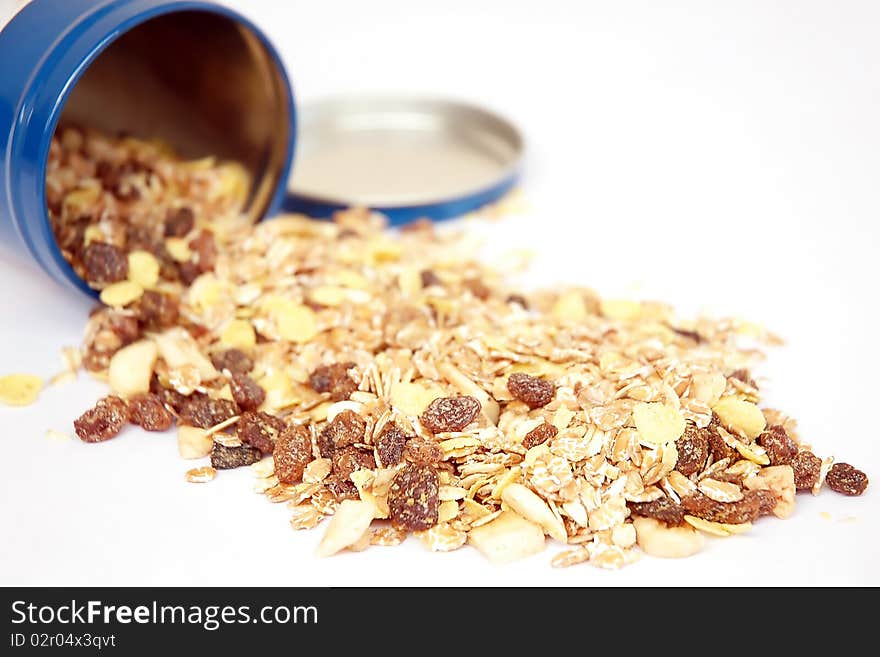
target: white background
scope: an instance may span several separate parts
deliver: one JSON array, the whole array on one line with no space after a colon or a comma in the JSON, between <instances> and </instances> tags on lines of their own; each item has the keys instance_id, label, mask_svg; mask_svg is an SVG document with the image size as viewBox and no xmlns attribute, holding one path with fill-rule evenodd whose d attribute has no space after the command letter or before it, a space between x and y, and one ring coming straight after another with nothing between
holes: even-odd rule
<instances>
[{"instance_id":1,"label":"white background","mask_svg":"<svg viewBox=\"0 0 880 657\"><path fill-rule=\"evenodd\" d=\"M450 554L428 554L415 539L400 548L381 548L319 560L311 555L321 532L291 532L287 511L252 494L249 472L224 472L208 486L185 484L173 435L150 435L131 429L107 444L54 443L43 436L51 428L72 433L71 421L103 392L84 375L77 384L47 390L36 407L0 410L0 584L262 584L307 585L377 584L613 585L640 584L880 584L876 549L880 471L876 289L880 208L880 4L872 2L498 2L372 0L368 2L241 2L233 3L265 28L285 55L299 101L334 93L397 91L452 96L487 104L519 122L530 140L524 191L532 207L528 214L491 227L495 245L532 245L541 255L533 280L583 282L609 295L628 294L671 301L684 311L735 314L761 321L790 340L763 367L770 402L800 418L802 433L821 455L831 454L866 470L876 483L863 498L847 499L827 491L817 498L800 495L796 514L788 521L761 520L750 535L710 541L703 554L680 562L647 558L621 572L604 572L585 565L559 571L548 567L554 550L513 565L492 568L470 547ZM7 248L0 255L0 372L23 371L49 376L58 369L58 347L78 344L89 303L58 287Z\"/></svg>"}]
</instances>

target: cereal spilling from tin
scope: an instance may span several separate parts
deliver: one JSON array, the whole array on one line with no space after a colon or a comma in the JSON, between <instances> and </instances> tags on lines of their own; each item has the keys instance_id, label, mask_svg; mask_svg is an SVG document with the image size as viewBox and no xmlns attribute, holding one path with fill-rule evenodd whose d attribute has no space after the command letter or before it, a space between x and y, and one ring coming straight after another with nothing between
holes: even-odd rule
<instances>
[{"instance_id":1,"label":"cereal spilling from tin","mask_svg":"<svg viewBox=\"0 0 880 657\"><path fill-rule=\"evenodd\" d=\"M53 149L53 214L73 263L108 297L87 323L82 365L109 383L110 394L75 422L76 433L86 443L111 439L130 423L154 432L176 427L179 454L199 462L184 475L192 483L206 483L230 469L248 467L256 477L255 492L289 508L294 530L327 525L317 553L324 555L399 544L411 535L435 552L473 546L493 562L504 563L541 552L550 540L566 548L551 559L555 567L583 563L618 569L644 554L682 558L700 552L707 539L745 533L764 516L787 518L793 513L798 492L829 488L845 495L862 495L869 480L853 466L816 456L800 438L793 418L761 405L761 391L749 372L762 355L742 337L772 343L772 336L735 320L684 320L659 303L603 299L585 287L528 292L510 287L511 277L468 253L462 235L436 231L429 223L416 223L395 234L386 231L381 217L359 209L339 213L331 223L289 215L253 226L232 215L240 196L215 163L183 163L151 145L64 133ZM14 399L28 396L13 384Z\"/></svg>"}]
</instances>

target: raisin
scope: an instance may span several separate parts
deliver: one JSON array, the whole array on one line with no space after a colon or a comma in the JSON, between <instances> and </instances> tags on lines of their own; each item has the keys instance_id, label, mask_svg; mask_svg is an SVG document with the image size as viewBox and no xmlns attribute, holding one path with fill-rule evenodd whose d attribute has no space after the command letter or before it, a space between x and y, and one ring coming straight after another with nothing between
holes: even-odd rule
<instances>
[{"instance_id":1,"label":"raisin","mask_svg":"<svg viewBox=\"0 0 880 657\"><path fill-rule=\"evenodd\" d=\"M424 427L433 433L456 431L462 430L478 416L481 410L481 404L477 399L471 396L459 396L434 399L420 416L421 423Z\"/></svg>"},{"instance_id":2,"label":"raisin","mask_svg":"<svg viewBox=\"0 0 880 657\"><path fill-rule=\"evenodd\" d=\"M701 471L705 465L709 454L709 431L698 428L695 424L688 422L682 437L675 441L678 457L675 469L683 475L688 476Z\"/></svg>"},{"instance_id":3,"label":"raisin","mask_svg":"<svg viewBox=\"0 0 880 657\"><path fill-rule=\"evenodd\" d=\"M701 492L697 491L681 499L682 506L688 514L713 522L739 524L752 521L773 508L776 504L775 494L770 491L746 491L742 500L730 503L723 503L712 500Z\"/></svg>"},{"instance_id":4,"label":"raisin","mask_svg":"<svg viewBox=\"0 0 880 657\"><path fill-rule=\"evenodd\" d=\"M178 265L178 273L181 281L188 286L192 284L198 276L202 273L199 268L198 265L192 262L183 262Z\"/></svg>"},{"instance_id":5,"label":"raisin","mask_svg":"<svg viewBox=\"0 0 880 657\"><path fill-rule=\"evenodd\" d=\"M718 431L720 425L720 421L714 413L712 420L707 428L708 434L709 451L714 463L726 458L733 462L739 459L739 453L733 448L726 443Z\"/></svg>"},{"instance_id":6,"label":"raisin","mask_svg":"<svg viewBox=\"0 0 880 657\"><path fill-rule=\"evenodd\" d=\"M833 491L850 496L858 496L862 494L867 487L869 482L866 474L862 471L855 468L849 464L840 462L833 465L826 476L826 483Z\"/></svg>"},{"instance_id":7,"label":"raisin","mask_svg":"<svg viewBox=\"0 0 880 657\"><path fill-rule=\"evenodd\" d=\"M773 425L757 437L757 441L766 451L772 465L786 465L791 463L798 453L798 447L788 435L784 428L780 425Z\"/></svg>"},{"instance_id":8,"label":"raisin","mask_svg":"<svg viewBox=\"0 0 880 657\"><path fill-rule=\"evenodd\" d=\"M332 473L331 475L325 478L323 483L326 487L335 497L340 502L346 499L358 500L360 496L356 486L349 478L344 478Z\"/></svg>"},{"instance_id":9,"label":"raisin","mask_svg":"<svg viewBox=\"0 0 880 657\"><path fill-rule=\"evenodd\" d=\"M208 231L203 230L189 242L189 247L195 254L196 258L195 263L198 269L199 273L206 273L214 270L216 264L217 252L216 244L213 235Z\"/></svg>"},{"instance_id":10,"label":"raisin","mask_svg":"<svg viewBox=\"0 0 880 657\"><path fill-rule=\"evenodd\" d=\"M670 329L680 336L694 341L699 344L703 341L702 337L699 333L695 331L677 328L673 326L669 326Z\"/></svg>"},{"instance_id":11,"label":"raisin","mask_svg":"<svg viewBox=\"0 0 880 657\"><path fill-rule=\"evenodd\" d=\"M410 531L426 530L435 525L438 521L439 499L439 479L437 471L429 466L408 464L395 475L388 493L388 502L391 523L396 529Z\"/></svg>"},{"instance_id":12,"label":"raisin","mask_svg":"<svg viewBox=\"0 0 880 657\"><path fill-rule=\"evenodd\" d=\"M194 228L195 219L193 211L187 207L182 207L177 209L169 209L166 218L164 226L164 235L167 237L184 237Z\"/></svg>"},{"instance_id":13,"label":"raisin","mask_svg":"<svg viewBox=\"0 0 880 657\"><path fill-rule=\"evenodd\" d=\"M821 459L808 450L805 450L798 453L796 457L792 460L791 465L794 472L795 485L797 490L809 490L818 482L822 463Z\"/></svg>"},{"instance_id":14,"label":"raisin","mask_svg":"<svg viewBox=\"0 0 880 657\"><path fill-rule=\"evenodd\" d=\"M129 410L130 422L139 426L148 431L166 431L173 425L173 416L167 409L159 396L152 394L142 394L129 400Z\"/></svg>"},{"instance_id":15,"label":"raisin","mask_svg":"<svg viewBox=\"0 0 880 657\"><path fill-rule=\"evenodd\" d=\"M442 457L442 453L438 444L435 441L418 436L409 439L406 443L405 448L405 453L408 459L414 463L421 465L432 465L438 463Z\"/></svg>"},{"instance_id":16,"label":"raisin","mask_svg":"<svg viewBox=\"0 0 880 657\"><path fill-rule=\"evenodd\" d=\"M157 331L173 326L177 323L179 315L179 305L177 300L172 296L152 290L146 290L134 306L134 310L138 320L143 327L148 330Z\"/></svg>"},{"instance_id":17,"label":"raisin","mask_svg":"<svg viewBox=\"0 0 880 657\"><path fill-rule=\"evenodd\" d=\"M683 524L685 512L682 506L665 497L653 501L636 503L634 501L627 504L633 515L647 517L662 521L668 525L675 526Z\"/></svg>"},{"instance_id":18,"label":"raisin","mask_svg":"<svg viewBox=\"0 0 880 657\"><path fill-rule=\"evenodd\" d=\"M282 432L276 441L273 452L273 457L275 469L275 475L280 482L290 484L299 482L302 478L305 467L312 461L312 446L310 434L307 428L301 425L293 425Z\"/></svg>"},{"instance_id":19,"label":"raisin","mask_svg":"<svg viewBox=\"0 0 880 657\"><path fill-rule=\"evenodd\" d=\"M506 303L511 304L516 304L520 306L525 310L529 310L529 305L527 299L523 296L519 294L510 294L506 299Z\"/></svg>"},{"instance_id":20,"label":"raisin","mask_svg":"<svg viewBox=\"0 0 880 657\"><path fill-rule=\"evenodd\" d=\"M98 242L93 242L84 249L82 257L85 268L86 278L89 283L97 285L105 285L125 280L128 275L128 258L122 250L110 244Z\"/></svg>"},{"instance_id":21,"label":"raisin","mask_svg":"<svg viewBox=\"0 0 880 657\"><path fill-rule=\"evenodd\" d=\"M423 288L427 288L433 286L442 286L442 282L433 270L429 269L424 269L420 273L421 284Z\"/></svg>"},{"instance_id":22,"label":"raisin","mask_svg":"<svg viewBox=\"0 0 880 657\"><path fill-rule=\"evenodd\" d=\"M75 432L82 441L91 443L105 441L117 435L129 420L129 411L127 403L122 399L116 396L108 396L98 401L96 405L74 421Z\"/></svg>"},{"instance_id":23,"label":"raisin","mask_svg":"<svg viewBox=\"0 0 880 657\"><path fill-rule=\"evenodd\" d=\"M251 446L245 445L234 447L225 446L217 442L214 442L210 456L211 466L217 469L232 469L253 464L261 459L261 452L257 449Z\"/></svg>"},{"instance_id":24,"label":"raisin","mask_svg":"<svg viewBox=\"0 0 880 657\"><path fill-rule=\"evenodd\" d=\"M490 297L491 293L491 289L478 279L468 279L463 282L463 286L477 298L484 301Z\"/></svg>"},{"instance_id":25,"label":"raisin","mask_svg":"<svg viewBox=\"0 0 880 657\"><path fill-rule=\"evenodd\" d=\"M166 407L173 409L175 413L179 413L188 400L188 398L173 389L163 387L155 374L150 381L150 392L156 396ZM202 393L193 393L193 396L203 396Z\"/></svg>"},{"instance_id":26,"label":"raisin","mask_svg":"<svg viewBox=\"0 0 880 657\"><path fill-rule=\"evenodd\" d=\"M237 435L243 442L248 443L265 454L273 453L276 441L287 427L286 423L281 419L264 412L255 412L249 411L242 414L237 426Z\"/></svg>"},{"instance_id":27,"label":"raisin","mask_svg":"<svg viewBox=\"0 0 880 657\"><path fill-rule=\"evenodd\" d=\"M194 395L187 399L179 411L181 422L187 425L207 429L221 423L238 414L239 410L233 401L222 399L213 399L204 395L200 396Z\"/></svg>"},{"instance_id":28,"label":"raisin","mask_svg":"<svg viewBox=\"0 0 880 657\"><path fill-rule=\"evenodd\" d=\"M358 387L357 382L352 379L348 372L356 365L350 362L319 366L311 374L309 378L311 387L318 393L330 393L330 398L334 401L347 400Z\"/></svg>"},{"instance_id":29,"label":"raisin","mask_svg":"<svg viewBox=\"0 0 880 657\"><path fill-rule=\"evenodd\" d=\"M233 398L236 404L244 411L254 411L264 402L266 395L264 389L257 384L251 377L245 374L233 374L230 381L230 386Z\"/></svg>"},{"instance_id":30,"label":"raisin","mask_svg":"<svg viewBox=\"0 0 880 657\"><path fill-rule=\"evenodd\" d=\"M555 393L555 386L549 381L520 372L509 375L507 387L513 397L525 403L532 409L543 407L551 401Z\"/></svg>"},{"instance_id":31,"label":"raisin","mask_svg":"<svg viewBox=\"0 0 880 657\"><path fill-rule=\"evenodd\" d=\"M232 348L223 351L217 352L211 355L212 364L219 370L227 370L233 374L246 374L252 370L254 365L252 360L249 356L239 349Z\"/></svg>"},{"instance_id":32,"label":"raisin","mask_svg":"<svg viewBox=\"0 0 880 657\"><path fill-rule=\"evenodd\" d=\"M741 382L754 389L758 390L757 384L751 376L749 370L744 368L742 368L734 371L730 374L730 378L736 379Z\"/></svg>"},{"instance_id":33,"label":"raisin","mask_svg":"<svg viewBox=\"0 0 880 657\"><path fill-rule=\"evenodd\" d=\"M530 449L535 446L540 445L555 437L558 432L557 427L549 423L544 422L527 433L524 438L522 444L525 449Z\"/></svg>"},{"instance_id":34,"label":"raisin","mask_svg":"<svg viewBox=\"0 0 880 657\"><path fill-rule=\"evenodd\" d=\"M349 478L352 472L362 469L375 469L376 465L375 459L371 451L363 450L353 446L346 446L335 451L332 458L333 473L343 479Z\"/></svg>"},{"instance_id":35,"label":"raisin","mask_svg":"<svg viewBox=\"0 0 880 657\"><path fill-rule=\"evenodd\" d=\"M376 442L376 447L382 467L390 467L399 463L402 458L407 437L404 433L395 423L389 422L383 429Z\"/></svg>"},{"instance_id":36,"label":"raisin","mask_svg":"<svg viewBox=\"0 0 880 657\"><path fill-rule=\"evenodd\" d=\"M363 441L366 428L366 421L351 410L344 410L333 418L321 432L319 438L319 445L322 457L330 457L336 449Z\"/></svg>"}]
</instances>

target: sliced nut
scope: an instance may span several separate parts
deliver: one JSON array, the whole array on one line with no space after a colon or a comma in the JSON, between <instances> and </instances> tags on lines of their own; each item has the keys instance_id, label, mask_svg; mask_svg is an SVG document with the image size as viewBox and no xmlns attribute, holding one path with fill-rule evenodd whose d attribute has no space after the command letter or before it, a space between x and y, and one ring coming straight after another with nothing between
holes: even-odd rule
<instances>
[{"instance_id":1,"label":"sliced nut","mask_svg":"<svg viewBox=\"0 0 880 657\"><path fill-rule=\"evenodd\" d=\"M562 542L567 542L567 534L563 524L553 513L544 501L536 494L524 485L516 483L512 483L503 489L501 496L502 501L514 511L526 519L540 525L548 535Z\"/></svg>"},{"instance_id":2,"label":"sliced nut","mask_svg":"<svg viewBox=\"0 0 880 657\"><path fill-rule=\"evenodd\" d=\"M182 425L178 427L178 450L181 457L185 459L194 459L208 456L211 452L213 444L213 440L206 430L196 427Z\"/></svg>"},{"instance_id":3,"label":"sliced nut","mask_svg":"<svg viewBox=\"0 0 880 657\"><path fill-rule=\"evenodd\" d=\"M110 386L114 393L122 397L127 398L140 394L149 392L151 379L159 353L156 344L150 340L142 340L129 345L116 352L110 360L108 374Z\"/></svg>"},{"instance_id":4,"label":"sliced nut","mask_svg":"<svg viewBox=\"0 0 880 657\"><path fill-rule=\"evenodd\" d=\"M544 533L539 525L533 523L510 511L502 512L492 521L471 530L468 535L468 540L472 544L492 562L497 564L506 563L527 557L542 551L544 547Z\"/></svg>"},{"instance_id":5,"label":"sliced nut","mask_svg":"<svg viewBox=\"0 0 880 657\"><path fill-rule=\"evenodd\" d=\"M139 285L145 289L150 289L156 286L159 280L160 268L160 264L156 258L152 253L141 250L137 250L128 254L129 280Z\"/></svg>"},{"instance_id":6,"label":"sliced nut","mask_svg":"<svg viewBox=\"0 0 880 657\"><path fill-rule=\"evenodd\" d=\"M686 427L686 420L678 409L659 402L652 402L648 403L640 402L633 409L633 419L642 441L655 446L662 446L675 441L682 436Z\"/></svg>"},{"instance_id":7,"label":"sliced nut","mask_svg":"<svg viewBox=\"0 0 880 657\"><path fill-rule=\"evenodd\" d=\"M43 380L39 377L33 375L21 374L11 374L0 377L0 402L12 406L25 406L31 404L36 401L43 386Z\"/></svg>"},{"instance_id":8,"label":"sliced nut","mask_svg":"<svg viewBox=\"0 0 880 657\"><path fill-rule=\"evenodd\" d=\"M356 543L367 531L374 517L374 506L370 503L358 500L343 500L337 508L317 549L316 556L330 556Z\"/></svg>"},{"instance_id":9,"label":"sliced nut","mask_svg":"<svg viewBox=\"0 0 880 657\"><path fill-rule=\"evenodd\" d=\"M755 404L732 397L721 398L711 409L717 414L723 425L733 431L740 433L750 439L754 439L762 433L766 427L766 420L762 412Z\"/></svg>"},{"instance_id":10,"label":"sliced nut","mask_svg":"<svg viewBox=\"0 0 880 657\"><path fill-rule=\"evenodd\" d=\"M644 552L650 555L663 558L678 558L687 557L697 553L704 547L705 540L701 533L690 527L669 527L655 519L644 517L634 517L633 522L636 532L638 545Z\"/></svg>"}]
</instances>

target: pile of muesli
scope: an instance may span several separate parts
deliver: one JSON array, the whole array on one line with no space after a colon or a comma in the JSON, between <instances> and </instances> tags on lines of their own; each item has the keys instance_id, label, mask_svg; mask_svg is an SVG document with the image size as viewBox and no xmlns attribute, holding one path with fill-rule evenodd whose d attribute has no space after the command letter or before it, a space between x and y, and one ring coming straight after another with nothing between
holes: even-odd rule
<instances>
[{"instance_id":1,"label":"pile of muesli","mask_svg":"<svg viewBox=\"0 0 880 657\"><path fill-rule=\"evenodd\" d=\"M180 456L211 461L186 473L190 482L210 482L219 470L249 466L257 476L256 490L272 502L288 504L294 529L313 528L330 516L319 554L401 543L411 533L432 550L450 551L469 543L497 563L542 551L546 535L568 547L552 559L557 567L586 562L605 568L620 568L643 553L678 558L700 551L705 535L726 536L747 531L760 516L789 517L798 491L819 492L823 485L846 495L861 495L868 483L864 472L814 455L799 439L794 421L780 411L761 407L759 389L749 372L762 355L754 345L774 338L751 324L732 320L684 320L659 303L603 299L590 289L576 287L530 292L509 287L510 277L467 253L461 236L419 221L396 234L386 231L382 218L361 209L339 213L331 223L287 215L253 226L240 217L233 203L206 215L203 189L229 188L221 168L203 167L204 187L156 189L159 227L136 245L142 267L163 269L172 253L198 253L198 242L211 243L211 257L174 258L178 276L133 280L131 266L110 285L133 283L124 294L109 294L88 321L82 365L108 382L113 392L75 422L76 434L87 443L108 440L130 422L155 432L176 424ZM130 247L108 238L121 233L105 213L115 202L81 220L91 248L105 244L131 257ZM81 204L67 199L99 184L89 177L56 202L63 208ZM187 231L176 227L182 207L199 208ZM130 194L128 185L114 181L101 195ZM193 263L197 276L180 275L180 263ZM195 165L168 159L164 163L191 171Z\"/></svg>"}]
</instances>

